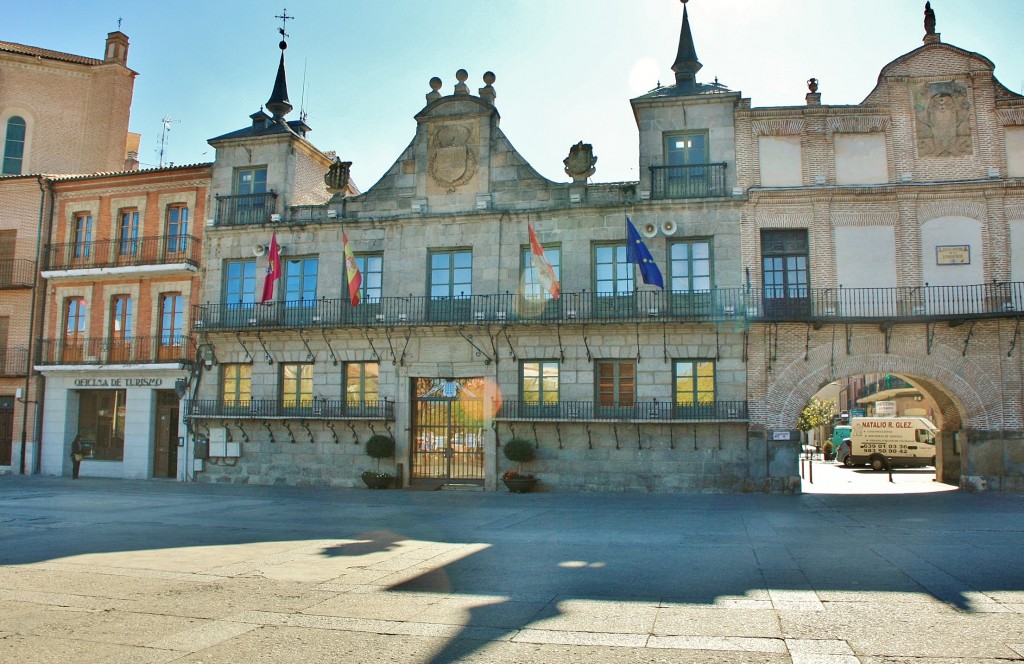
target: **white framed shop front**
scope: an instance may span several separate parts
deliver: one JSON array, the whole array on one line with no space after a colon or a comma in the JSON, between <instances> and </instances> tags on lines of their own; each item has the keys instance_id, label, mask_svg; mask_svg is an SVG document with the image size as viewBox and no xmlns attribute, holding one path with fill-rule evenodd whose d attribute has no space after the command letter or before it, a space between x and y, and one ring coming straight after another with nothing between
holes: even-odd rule
<instances>
[{"instance_id":1,"label":"white framed shop front","mask_svg":"<svg viewBox=\"0 0 1024 664\"><path fill-rule=\"evenodd\" d=\"M81 438L85 454L78 476L131 479L164 478L183 479L185 466L184 449L183 405L175 389L176 381L188 378L188 373L177 366L165 368L143 367L59 370L42 371L45 381L40 469L43 475L72 476L71 443L77 435Z\"/></svg>"}]
</instances>

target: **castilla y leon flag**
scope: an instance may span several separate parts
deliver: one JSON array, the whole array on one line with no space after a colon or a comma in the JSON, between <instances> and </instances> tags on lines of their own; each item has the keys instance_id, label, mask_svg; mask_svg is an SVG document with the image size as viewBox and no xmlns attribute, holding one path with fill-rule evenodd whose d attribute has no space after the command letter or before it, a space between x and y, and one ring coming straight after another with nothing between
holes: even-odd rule
<instances>
[{"instance_id":1,"label":"castilla y leon flag","mask_svg":"<svg viewBox=\"0 0 1024 664\"><path fill-rule=\"evenodd\" d=\"M273 233L268 253L268 264L263 286L262 296L260 302L264 304L273 299L275 282L281 277L282 273L280 254L280 248L276 239L276 233Z\"/></svg>"},{"instance_id":2,"label":"castilla y leon flag","mask_svg":"<svg viewBox=\"0 0 1024 664\"><path fill-rule=\"evenodd\" d=\"M343 237L345 261L346 277L348 287L350 303L354 307L359 305L361 298L361 274L347 238L347 234L343 231Z\"/></svg>"},{"instance_id":3,"label":"castilla y leon flag","mask_svg":"<svg viewBox=\"0 0 1024 664\"><path fill-rule=\"evenodd\" d=\"M642 279L645 284L653 285L663 289L664 287L662 275L654 260L652 255L640 236L627 214L626 219L627 249L627 262L638 264Z\"/></svg>"},{"instance_id":4,"label":"castilla y leon flag","mask_svg":"<svg viewBox=\"0 0 1024 664\"><path fill-rule=\"evenodd\" d=\"M544 251L538 240L532 224L528 224L531 255L531 262L536 272L538 281L541 285L553 298L557 299L560 294L560 285L553 269L549 262L544 255Z\"/></svg>"}]
</instances>

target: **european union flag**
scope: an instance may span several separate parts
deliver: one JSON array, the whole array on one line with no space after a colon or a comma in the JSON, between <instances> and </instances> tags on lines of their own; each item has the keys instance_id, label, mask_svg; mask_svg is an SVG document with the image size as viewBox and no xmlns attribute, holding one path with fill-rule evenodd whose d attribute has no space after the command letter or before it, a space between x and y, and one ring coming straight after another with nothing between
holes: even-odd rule
<instances>
[{"instance_id":1,"label":"european union flag","mask_svg":"<svg viewBox=\"0 0 1024 664\"><path fill-rule=\"evenodd\" d=\"M627 246L626 262L638 264L642 279L645 284L654 285L660 288L664 288L662 275L654 260L652 255L642 240L637 230L627 215L626 220Z\"/></svg>"}]
</instances>

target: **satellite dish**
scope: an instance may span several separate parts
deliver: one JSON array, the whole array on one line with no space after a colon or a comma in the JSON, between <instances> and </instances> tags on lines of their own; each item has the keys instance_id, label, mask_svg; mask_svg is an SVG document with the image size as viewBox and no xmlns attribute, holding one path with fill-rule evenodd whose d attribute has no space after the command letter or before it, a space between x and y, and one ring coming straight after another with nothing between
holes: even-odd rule
<instances>
[{"instance_id":1,"label":"satellite dish","mask_svg":"<svg viewBox=\"0 0 1024 664\"><path fill-rule=\"evenodd\" d=\"M252 252L254 256L259 257L263 256L266 251L266 247L261 244L257 244L252 247Z\"/></svg>"}]
</instances>

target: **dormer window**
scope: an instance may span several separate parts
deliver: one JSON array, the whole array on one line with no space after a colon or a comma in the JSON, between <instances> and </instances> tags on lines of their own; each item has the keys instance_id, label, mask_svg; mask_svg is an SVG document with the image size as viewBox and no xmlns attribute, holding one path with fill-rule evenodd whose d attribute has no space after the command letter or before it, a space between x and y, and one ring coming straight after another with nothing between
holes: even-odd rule
<instances>
[{"instance_id":1,"label":"dormer window","mask_svg":"<svg viewBox=\"0 0 1024 664\"><path fill-rule=\"evenodd\" d=\"M253 120L252 127L257 130L266 128L268 125L271 119L266 113L261 110L249 116Z\"/></svg>"}]
</instances>

